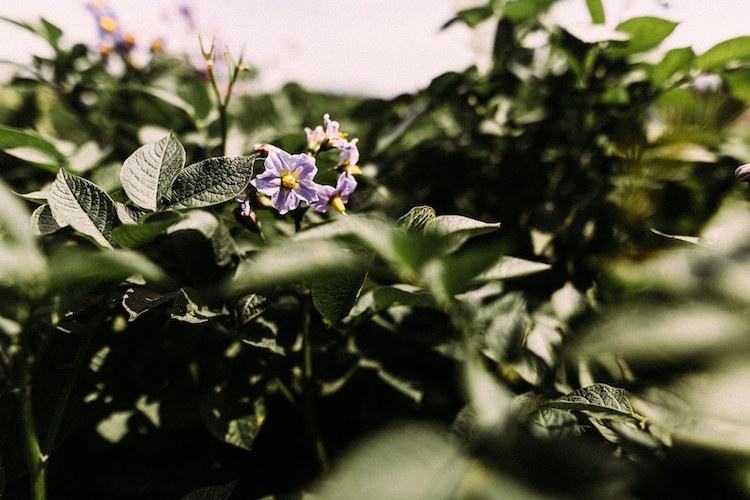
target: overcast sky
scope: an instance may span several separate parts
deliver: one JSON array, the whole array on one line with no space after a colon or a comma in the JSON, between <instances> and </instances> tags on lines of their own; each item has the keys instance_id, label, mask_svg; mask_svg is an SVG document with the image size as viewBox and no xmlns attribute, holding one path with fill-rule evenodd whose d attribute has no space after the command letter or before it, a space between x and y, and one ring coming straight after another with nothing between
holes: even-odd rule
<instances>
[{"instance_id":1,"label":"overcast sky","mask_svg":"<svg viewBox=\"0 0 750 500\"><path fill-rule=\"evenodd\" d=\"M448 70L461 70L472 64L485 48L482 37L459 25L440 32L440 26L453 15L456 8L474 0L171 0L156 2L152 0L108 0L108 4L114 9L124 30L132 33L144 47L152 37L164 37L168 49L198 53L197 30L208 40L214 35L222 38L234 53L244 47L246 59L260 69L257 90L274 90L287 81L297 81L312 89L388 96L414 91L428 84L432 78ZM719 40L750 33L750 0L672 0L665 8L661 0L606 0L607 24L612 24L637 15L654 15L682 22L666 43L666 47L694 45L699 54ZM0 0L0 15L32 22L42 16L64 29L66 42L95 42L97 34L92 14L84 8L85 0L27 0L23 2ZM0 24L3 42L0 46L0 58L27 63L31 55L44 49L33 37L10 25ZM563 24L588 22L585 0L564 0L554 9L555 18ZM197 29L191 30L177 12L182 4L191 6Z\"/></svg>"}]
</instances>

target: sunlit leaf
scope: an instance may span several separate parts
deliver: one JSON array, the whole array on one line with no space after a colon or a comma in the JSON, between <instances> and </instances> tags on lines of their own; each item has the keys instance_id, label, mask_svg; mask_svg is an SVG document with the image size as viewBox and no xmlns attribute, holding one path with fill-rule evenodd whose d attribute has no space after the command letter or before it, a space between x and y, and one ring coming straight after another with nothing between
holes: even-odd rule
<instances>
[{"instance_id":1,"label":"sunlit leaf","mask_svg":"<svg viewBox=\"0 0 750 500\"><path fill-rule=\"evenodd\" d=\"M750 36L741 36L731 39L722 41L712 47L702 54L698 56L695 62L696 67L704 71L718 71L731 62L750 58Z\"/></svg>"},{"instance_id":2,"label":"sunlit leaf","mask_svg":"<svg viewBox=\"0 0 750 500\"><path fill-rule=\"evenodd\" d=\"M666 82L676 74L683 75L687 75L692 66L692 64L695 59L695 54L691 48L687 47L669 50L661 61L652 68L650 72L650 77L653 83L658 86Z\"/></svg>"},{"instance_id":3,"label":"sunlit leaf","mask_svg":"<svg viewBox=\"0 0 750 500\"><path fill-rule=\"evenodd\" d=\"M659 18L645 16L647 17L637 17L629 19L619 24L615 30L628 34L631 38L625 47L621 48L612 49L611 53L620 57L646 51L656 47L673 32L678 23Z\"/></svg>"},{"instance_id":4,"label":"sunlit leaf","mask_svg":"<svg viewBox=\"0 0 750 500\"><path fill-rule=\"evenodd\" d=\"M618 415L633 416L633 408L628 398L628 394L625 390L601 383L582 388L554 400L548 401L544 404L546 407L567 410L588 411L600 413L609 413Z\"/></svg>"},{"instance_id":5,"label":"sunlit leaf","mask_svg":"<svg viewBox=\"0 0 750 500\"><path fill-rule=\"evenodd\" d=\"M176 296L171 315L172 319L181 321L192 324L198 324L207 322L215 318L228 315L229 313L225 308L217 309L205 304L200 304L190 295L186 289L181 289Z\"/></svg>"},{"instance_id":6,"label":"sunlit leaf","mask_svg":"<svg viewBox=\"0 0 750 500\"><path fill-rule=\"evenodd\" d=\"M445 248L445 252L451 252L457 250L471 237L495 231L500 227L500 223L488 223L467 217L456 215L443 215L427 221L424 226L424 235L438 237Z\"/></svg>"},{"instance_id":7,"label":"sunlit leaf","mask_svg":"<svg viewBox=\"0 0 750 500\"><path fill-rule=\"evenodd\" d=\"M145 209L156 210L160 207L163 198L184 166L186 155L185 150L181 143L171 133L157 142L142 146L126 159L121 169L120 176L123 188L130 199L137 205Z\"/></svg>"},{"instance_id":8,"label":"sunlit leaf","mask_svg":"<svg viewBox=\"0 0 750 500\"><path fill-rule=\"evenodd\" d=\"M594 24L605 24L605 14L603 6L601 0L586 0L586 4Z\"/></svg>"},{"instance_id":9,"label":"sunlit leaf","mask_svg":"<svg viewBox=\"0 0 750 500\"><path fill-rule=\"evenodd\" d=\"M259 155L255 154L250 156L236 157L212 157L189 165L183 169L175 179L173 184L166 194L166 205L172 208L188 208L205 207L218 204L234 198L242 192L248 185L252 177L254 163Z\"/></svg>"},{"instance_id":10,"label":"sunlit leaf","mask_svg":"<svg viewBox=\"0 0 750 500\"><path fill-rule=\"evenodd\" d=\"M323 279L342 273L361 272L366 264L359 254L348 250L333 242L321 241L290 241L259 252L240 264L236 274L229 286L233 293L261 290L278 286L318 279Z\"/></svg>"},{"instance_id":11,"label":"sunlit leaf","mask_svg":"<svg viewBox=\"0 0 750 500\"><path fill-rule=\"evenodd\" d=\"M54 217L60 224L68 224L81 233L90 237L101 246L111 248L111 236L116 213L115 204L108 194L89 180L72 175L61 168L50 190L48 201Z\"/></svg>"},{"instance_id":12,"label":"sunlit leaf","mask_svg":"<svg viewBox=\"0 0 750 500\"><path fill-rule=\"evenodd\" d=\"M249 401L239 401L236 394L228 394L225 389L217 393L204 395L201 399L201 415L209 430L215 437L231 445L247 450L251 450L255 439L260 431L266 417L266 407L264 399L259 397Z\"/></svg>"},{"instance_id":13,"label":"sunlit leaf","mask_svg":"<svg viewBox=\"0 0 750 500\"><path fill-rule=\"evenodd\" d=\"M552 267L548 264L527 260L509 256L502 256L490 267L485 271L479 275L476 279L482 281L512 279L530 275L545 271Z\"/></svg>"}]
</instances>

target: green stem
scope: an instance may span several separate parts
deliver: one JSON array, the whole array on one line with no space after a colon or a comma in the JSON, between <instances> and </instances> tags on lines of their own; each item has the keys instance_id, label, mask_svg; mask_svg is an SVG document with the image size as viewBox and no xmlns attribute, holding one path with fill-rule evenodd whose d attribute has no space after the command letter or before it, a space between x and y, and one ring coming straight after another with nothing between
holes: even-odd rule
<instances>
[{"instance_id":1,"label":"green stem","mask_svg":"<svg viewBox=\"0 0 750 500\"><path fill-rule=\"evenodd\" d=\"M94 320L92 325L87 330L76 353L71 370L69 372L57 401L49 426L44 444L44 453L48 455L52 452L62 420L75 384L78 374L83 363L87 352L103 312L103 307Z\"/></svg>"},{"instance_id":2,"label":"green stem","mask_svg":"<svg viewBox=\"0 0 750 500\"><path fill-rule=\"evenodd\" d=\"M326 472L328 469L328 462L327 455L323 441L318 428L315 416L315 398L316 394L312 363L312 352L310 334L310 307L308 302L306 301L304 309L303 338L303 362L304 390L304 414L311 437L314 450L321 472Z\"/></svg>"},{"instance_id":3,"label":"green stem","mask_svg":"<svg viewBox=\"0 0 750 500\"><path fill-rule=\"evenodd\" d=\"M31 388L31 374L33 363L33 355L30 348L30 332L27 327L22 333L22 342L20 351L17 353L19 361L19 397L20 413L24 445L30 481L31 496L32 500L46 500L46 457L42 453L36 431L33 414Z\"/></svg>"}]
</instances>

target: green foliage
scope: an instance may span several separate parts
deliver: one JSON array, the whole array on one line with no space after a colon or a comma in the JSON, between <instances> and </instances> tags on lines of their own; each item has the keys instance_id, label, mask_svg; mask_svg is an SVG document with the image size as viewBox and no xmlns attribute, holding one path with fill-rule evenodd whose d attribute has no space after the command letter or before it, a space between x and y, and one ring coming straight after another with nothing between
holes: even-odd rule
<instances>
[{"instance_id":1,"label":"green foliage","mask_svg":"<svg viewBox=\"0 0 750 500\"><path fill-rule=\"evenodd\" d=\"M688 46L654 55L676 24L649 16L627 20L610 32L602 2L586 0L593 26L567 31L540 20L552 0L506 0L463 10L447 23L496 23L491 66L440 75L423 91L387 100L315 94L291 83L275 94L233 96L169 56L155 57L143 67L125 63L119 75L80 44L68 49L54 24L9 22L41 37L52 47L52 58L38 58L1 88L0 141L4 166L0 188L0 399L1 495L24 498L30 482L33 496L80 498L255 498L286 494L334 498L648 498L662 496L746 497L750 435L746 400L750 282L750 212L731 172L750 159L750 136L743 114L748 97L748 37L724 41L698 56ZM262 171L268 143L294 153L307 147L302 127L312 127L329 112L359 141L362 168L345 214L317 212L304 204L282 217L251 183ZM323 183L345 174L327 145L311 151ZM695 76L715 78L715 87L701 85ZM214 46L203 55L213 64ZM243 67L238 61L229 88Z\"/></svg>"}]
</instances>

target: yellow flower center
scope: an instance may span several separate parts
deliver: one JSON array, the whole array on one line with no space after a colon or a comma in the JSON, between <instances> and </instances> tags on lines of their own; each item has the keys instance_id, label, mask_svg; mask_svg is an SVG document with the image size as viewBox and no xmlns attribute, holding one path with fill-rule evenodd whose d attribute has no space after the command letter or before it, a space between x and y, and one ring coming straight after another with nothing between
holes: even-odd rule
<instances>
[{"instance_id":1,"label":"yellow flower center","mask_svg":"<svg viewBox=\"0 0 750 500\"><path fill-rule=\"evenodd\" d=\"M99 20L99 24L101 28L105 31L109 33L113 33L117 29L117 25L115 19L110 16L102 16Z\"/></svg>"},{"instance_id":2,"label":"yellow flower center","mask_svg":"<svg viewBox=\"0 0 750 500\"><path fill-rule=\"evenodd\" d=\"M290 173L282 169L281 183L282 187L288 190L296 189L298 187L297 178L299 175L299 173Z\"/></svg>"},{"instance_id":3,"label":"yellow flower center","mask_svg":"<svg viewBox=\"0 0 750 500\"><path fill-rule=\"evenodd\" d=\"M345 206L340 194L339 196L337 193L337 195L333 197L330 201L330 205L338 211L342 213L345 213Z\"/></svg>"}]
</instances>

